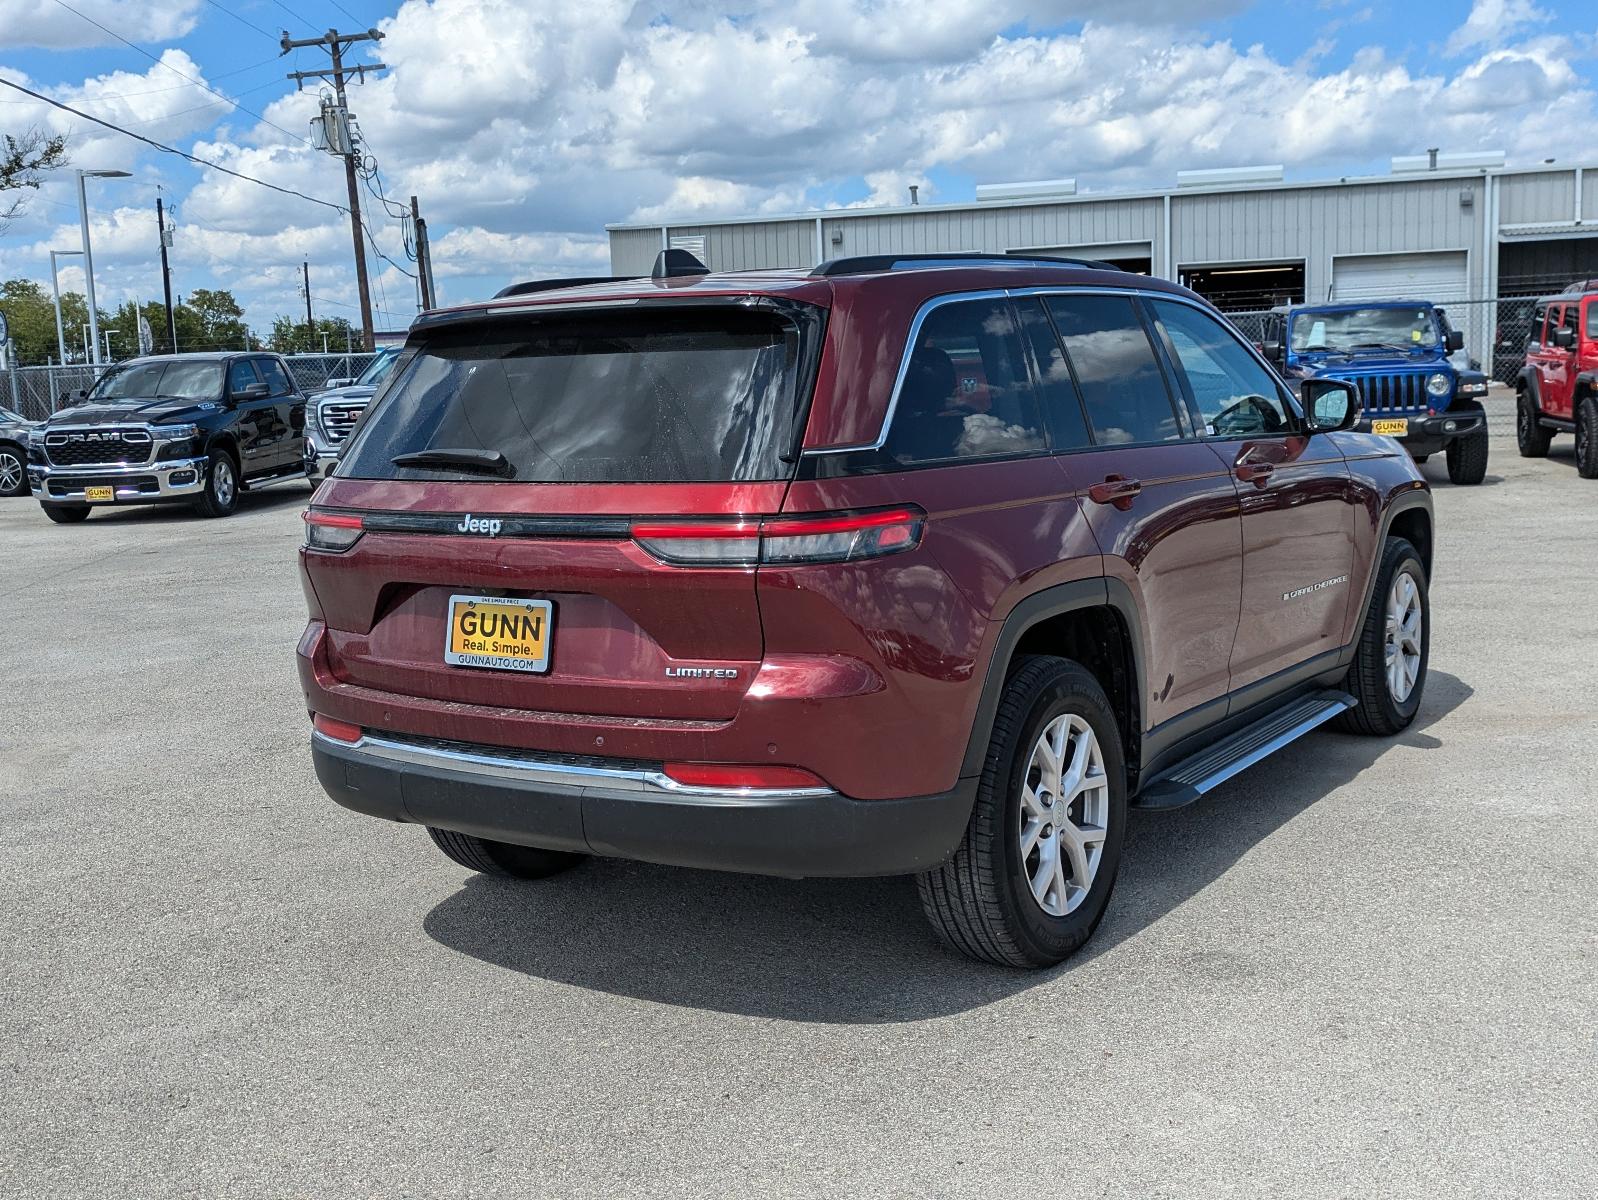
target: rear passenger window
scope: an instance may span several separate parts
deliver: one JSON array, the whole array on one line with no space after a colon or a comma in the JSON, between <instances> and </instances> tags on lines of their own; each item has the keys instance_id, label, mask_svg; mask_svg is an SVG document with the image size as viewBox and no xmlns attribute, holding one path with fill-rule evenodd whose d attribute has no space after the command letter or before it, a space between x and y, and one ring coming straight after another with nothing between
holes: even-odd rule
<instances>
[{"instance_id":1,"label":"rear passenger window","mask_svg":"<svg viewBox=\"0 0 1598 1200\"><path fill-rule=\"evenodd\" d=\"M1142 323L1130 298L1122 296L1085 295L1049 297L1047 303L1065 346L1097 443L1111 445L1179 440L1182 435L1166 382Z\"/></svg>"},{"instance_id":2,"label":"rear passenger window","mask_svg":"<svg viewBox=\"0 0 1598 1200\"><path fill-rule=\"evenodd\" d=\"M900 389L884 453L900 463L1008 456L1044 450L1047 445L1019 334L1005 300L951 302L932 309L922 321Z\"/></svg>"},{"instance_id":3,"label":"rear passenger window","mask_svg":"<svg viewBox=\"0 0 1598 1200\"><path fill-rule=\"evenodd\" d=\"M1054 449L1059 450L1078 449L1092 444L1079 396L1061 347L1040 300L1031 299L1018 302L1016 311L1037 368L1042 391L1042 401L1054 435Z\"/></svg>"},{"instance_id":4,"label":"rear passenger window","mask_svg":"<svg viewBox=\"0 0 1598 1200\"><path fill-rule=\"evenodd\" d=\"M1598 302L1589 304L1586 310L1585 337L1590 340L1598 340Z\"/></svg>"}]
</instances>

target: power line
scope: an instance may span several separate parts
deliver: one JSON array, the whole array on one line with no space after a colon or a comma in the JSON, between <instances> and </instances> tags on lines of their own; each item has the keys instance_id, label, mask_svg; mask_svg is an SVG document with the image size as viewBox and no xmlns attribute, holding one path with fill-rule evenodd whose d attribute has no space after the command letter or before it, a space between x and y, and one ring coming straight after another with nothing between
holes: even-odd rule
<instances>
[{"instance_id":1,"label":"power line","mask_svg":"<svg viewBox=\"0 0 1598 1200\"><path fill-rule=\"evenodd\" d=\"M211 93L227 101L234 107L286 135L307 145L311 144L308 139L273 122L258 113L246 108L204 82L186 74L119 34L62 0L53 0L57 5L74 14L153 62Z\"/></svg>"},{"instance_id":2,"label":"power line","mask_svg":"<svg viewBox=\"0 0 1598 1200\"><path fill-rule=\"evenodd\" d=\"M356 16L336 0L331 0L332 5L353 21L360 22L362 19Z\"/></svg>"},{"instance_id":3,"label":"power line","mask_svg":"<svg viewBox=\"0 0 1598 1200\"><path fill-rule=\"evenodd\" d=\"M269 31L219 3L219 0L205 0L208 4L250 28L275 41L275 36Z\"/></svg>"},{"instance_id":4,"label":"power line","mask_svg":"<svg viewBox=\"0 0 1598 1200\"><path fill-rule=\"evenodd\" d=\"M293 196L346 215L350 211L343 206L313 197L297 190L276 185L175 148L73 107L1 76L0 83L59 109L136 140L163 152L176 155L199 166L203 166L286 195Z\"/></svg>"}]
</instances>

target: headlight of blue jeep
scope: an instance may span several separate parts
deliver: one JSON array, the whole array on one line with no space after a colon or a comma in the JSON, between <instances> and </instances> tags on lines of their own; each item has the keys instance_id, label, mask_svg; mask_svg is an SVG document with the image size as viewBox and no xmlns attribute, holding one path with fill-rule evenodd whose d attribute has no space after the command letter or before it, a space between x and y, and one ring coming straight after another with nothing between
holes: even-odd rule
<instances>
[{"instance_id":1,"label":"headlight of blue jeep","mask_svg":"<svg viewBox=\"0 0 1598 1200\"><path fill-rule=\"evenodd\" d=\"M1449 395L1452 387L1452 382L1449 375L1440 372L1431 374L1428 378L1426 386L1428 392L1431 396L1440 398Z\"/></svg>"}]
</instances>

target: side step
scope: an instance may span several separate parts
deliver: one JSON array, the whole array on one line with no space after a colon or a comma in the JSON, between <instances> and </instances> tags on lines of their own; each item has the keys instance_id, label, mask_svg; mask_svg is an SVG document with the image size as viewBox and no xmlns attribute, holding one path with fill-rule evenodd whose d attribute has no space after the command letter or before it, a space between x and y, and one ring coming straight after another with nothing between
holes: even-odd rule
<instances>
[{"instance_id":1,"label":"side step","mask_svg":"<svg viewBox=\"0 0 1598 1200\"><path fill-rule=\"evenodd\" d=\"M241 481L241 491L255 491L281 483L310 479L309 473L302 468L285 474L278 474L253 480Z\"/></svg>"},{"instance_id":2,"label":"side step","mask_svg":"<svg viewBox=\"0 0 1598 1200\"><path fill-rule=\"evenodd\" d=\"M1355 697L1339 691L1328 691L1304 698L1244 728L1164 772L1144 786L1132 803L1134 808L1161 810L1183 807L1230 778L1357 704Z\"/></svg>"}]
</instances>

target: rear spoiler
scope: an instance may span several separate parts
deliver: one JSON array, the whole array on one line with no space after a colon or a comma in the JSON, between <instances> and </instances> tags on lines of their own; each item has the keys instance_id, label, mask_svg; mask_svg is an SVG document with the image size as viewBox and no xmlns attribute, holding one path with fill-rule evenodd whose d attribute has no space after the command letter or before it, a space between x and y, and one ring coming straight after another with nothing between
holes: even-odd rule
<instances>
[{"instance_id":1,"label":"rear spoiler","mask_svg":"<svg viewBox=\"0 0 1598 1200\"><path fill-rule=\"evenodd\" d=\"M582 277L560 277L525 281L509 285L496 293L493 298L498 299L595 284L630 281L638 276L586 276ZM689 252L678 248L660 251L652 270L650 278L657 279L698 276L708 274L708 268Z\"/></svg>"}]
</instances>

